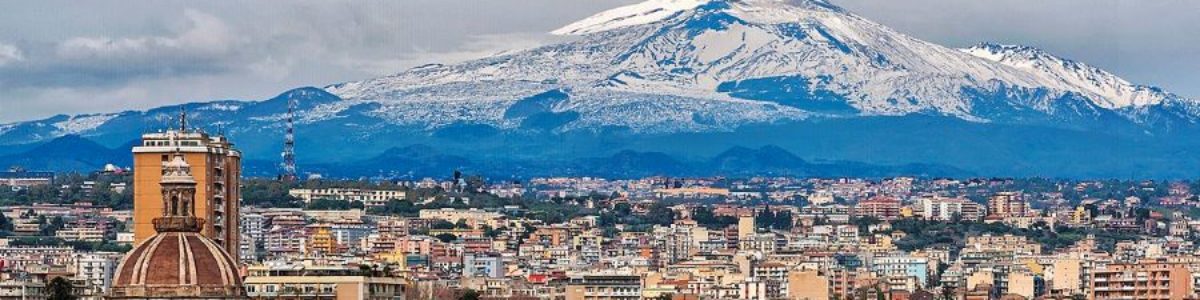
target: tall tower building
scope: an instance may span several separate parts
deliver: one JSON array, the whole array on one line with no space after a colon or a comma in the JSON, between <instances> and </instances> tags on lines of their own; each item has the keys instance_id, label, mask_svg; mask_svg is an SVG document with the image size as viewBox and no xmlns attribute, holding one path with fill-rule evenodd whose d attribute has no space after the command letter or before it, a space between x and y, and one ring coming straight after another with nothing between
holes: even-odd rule
<instances>
[{"instance_id":1,"label":"tall tower building","mask_svg":"<svg viewBox=\"0 0 1200 300\"><path fill-rule=\"evenodd\" d=\"M224 136L211 136L203 132L187 129L186 114L181 113L179 128L156 133L143 134L141 145L133 147L134 161L134 234L135 244L139 244L158 233L152 221L164 212L162 179L165 165L176 155L181 156L191 168L191 174L196 182L194 194L194 216L204 221L199 233L213 240L235 258L239 255L239 209L240 193L239 180L241 172L240 154Z\"/></svg>"},{"instance_id":2,"label":"tall tower building","mask_svg":"<svg viewBox=\"0 0 1200 300\"><path fill-rule=\"evenodd\" d=\"M739 214L738 223L738 236L739 240L745 240L750 238L756 233L756 229L755 218L753 213L748 213L744 212Z\"/></svg>"}]
</instances>

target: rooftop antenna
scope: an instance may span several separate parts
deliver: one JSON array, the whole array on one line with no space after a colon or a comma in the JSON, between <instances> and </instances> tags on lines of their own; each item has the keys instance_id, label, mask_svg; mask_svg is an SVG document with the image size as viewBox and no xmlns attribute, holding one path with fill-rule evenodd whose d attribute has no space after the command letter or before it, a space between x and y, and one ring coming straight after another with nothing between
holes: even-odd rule
<instances>
[{"instance_id":1,"label":"rooftop antenna","mask_svg":"<svg viewBox=\"0 0 1200 300\"><path fill-rule=\"evenodd\" d=\"M283 150L281 154L282 160L281 166L282 172L279 176L281 180L288 181L293 181L297 179L296 172L294 145L294 113L298 102L293 98L289 98L287 112L286 121L285 138Z\"/></svg>"},{"instance_id":2,"label":"rooftop antenna","mask_svg":"<svg viewBox=\"0 0 1200 300\"><path fill-rule=\"evenodd\" d=\"M181 105L180 109L179 124L180 132L183 133L187 131L187 118L186 107Z\"/></svg>"}]
</instances>

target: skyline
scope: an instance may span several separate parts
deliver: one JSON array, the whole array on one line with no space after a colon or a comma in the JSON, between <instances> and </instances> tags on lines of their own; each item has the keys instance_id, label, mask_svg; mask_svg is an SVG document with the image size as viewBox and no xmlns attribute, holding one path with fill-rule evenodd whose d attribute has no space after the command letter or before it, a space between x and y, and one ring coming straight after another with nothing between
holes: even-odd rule
<instances>
[{"instance_id":1,"label":"skyline","mask_svg":"<svg viewBox=\"0 0 1200 300\"><path fill-rule=\"evenodd\" d=\"M1180 34L1200 31L1200 1L1158 0L961 1L947 0L457 0L233 2L73 2L50 0L22 6L0 4L0 98L0 230L0 298L105 300L170 299L814 300L821 299L932 300L1200 299L1200 85L1200 35Z\"/></svg>"},{"instance_id":2,"label":"skyline","mask_svg":"<svg viewBox=\"0 0 1200 300\"><path fill-rule=\"evenodd\" d=\"M98 113L145 109L168 104L228 99L261 100L298 86L320 86L392 74L414 66L437 62L448 63L486 56L500 51L524 49L567 39L546 32L606 9L638 1L604 1L566 4L554 1L524 2L519 7L505 1L490 1L479 4L462 1L411 1L382 7L351 3L303 3L294 6L246 9L240 5L179 3L131 4L94 3L66 8L61 2L38 3L4 10L0 25L18 29L0 34L0 86L11 92L0 98L0 123L33 120L57 114ZM900 3L844 0L832 2L912 36L951 47L964 47L982 41L1028 45L1108 70L1135 83L1153 85L1194 99L1200 94L1199 75L1187 73L1200 67L1200 37L1180 35L1200 26L1186 20L1200 10L1200 4L1183 1L1152 1L1134 6L1116 1L1105 1L1081 7L1083 1L1064 1L1030 6L1031 1L964 3L937 0ZM478 22L460 22L443 16L465 13ZM123 18L81 18L88 15L125 14ZM932 9L939 9L935 19L927 16ZM128 13L125 6L139 7Z\"/></svg>"}]
</instances>

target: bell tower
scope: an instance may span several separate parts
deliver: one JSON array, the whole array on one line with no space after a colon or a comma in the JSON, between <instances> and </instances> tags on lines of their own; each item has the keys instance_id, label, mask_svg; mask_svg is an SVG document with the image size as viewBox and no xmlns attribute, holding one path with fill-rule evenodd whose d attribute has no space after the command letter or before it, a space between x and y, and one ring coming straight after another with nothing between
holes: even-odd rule
<instances>
[{"instance_id":1,"label":"bell tower","mask_svg":"<svg viewBox=\"0 0 1200 300\"><path fill-rule=\"evenodd\" d=\"M163 162L162 170L162 177L159 183L162 194L162 216L152 221L157 232L199 232L203 224L203 220L196 217L195 212L195 195L197 183L191 173L191 168L181 153L176 152L169 161Z\"/></svg>"}]
</instances>

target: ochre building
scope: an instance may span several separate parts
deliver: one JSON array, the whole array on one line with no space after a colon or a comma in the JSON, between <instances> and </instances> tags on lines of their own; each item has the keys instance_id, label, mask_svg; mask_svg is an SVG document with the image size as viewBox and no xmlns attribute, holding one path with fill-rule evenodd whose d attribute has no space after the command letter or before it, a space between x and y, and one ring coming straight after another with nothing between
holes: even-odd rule
<instances>
[{"instance_id":1,"label":"ochre building","mask_svg":"<svg viewBox=\"0 0 1200 300\"><path fill-rule=\"evenodd\" d=\"M201 220L200 234L213 240L228 253L235 257L239 255L238 212L240 195L239 181L241 170L241 155L225 137L218 135L214 136L187 128L186 121L182 121L179 128L161 132L144 134L140 145L134 147L134 201L133 228L135 245L144 242L157 233L152 220L160 216L163 210L161 181L163 174L162 166L178 154L191 168L190 173L196 181L194 199L195 217Z\"/></svg>"}]
</instances>

